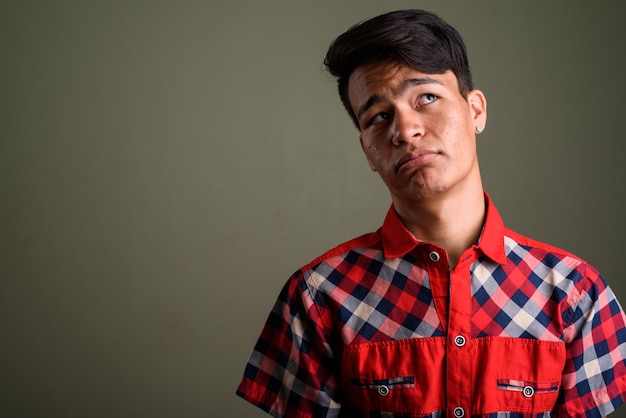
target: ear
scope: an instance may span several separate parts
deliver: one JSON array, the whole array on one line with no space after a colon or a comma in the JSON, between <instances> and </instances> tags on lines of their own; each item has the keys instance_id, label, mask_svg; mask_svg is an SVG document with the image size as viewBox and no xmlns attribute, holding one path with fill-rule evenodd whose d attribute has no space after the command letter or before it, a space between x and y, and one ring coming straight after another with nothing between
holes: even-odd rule
<instances>
[{"instance_id":1,"label":"ear","mask_svg":"<svg viewBox=\"0 0 626 418\"><path fill-rule=\"evenodd\" d=\"M468 101L474 123L475 128L479 126L484 129L486 125L487 117L487 104L485 96L480 90L473 90L468 93Z\"/></svg>"},{"instance_id":2,"label":"ear","mask_svg":"<svg viewBox=\"0 0 626 418\"><path fill-rule=\"evenodd\" d=\"M377 172L377 170L376 168L369 157L365 147L363 141L362 135L359 136L359 142L360 140L361 147L366 157L368 164L370 168L373 172Z\"/></svg>"}]
</instances>

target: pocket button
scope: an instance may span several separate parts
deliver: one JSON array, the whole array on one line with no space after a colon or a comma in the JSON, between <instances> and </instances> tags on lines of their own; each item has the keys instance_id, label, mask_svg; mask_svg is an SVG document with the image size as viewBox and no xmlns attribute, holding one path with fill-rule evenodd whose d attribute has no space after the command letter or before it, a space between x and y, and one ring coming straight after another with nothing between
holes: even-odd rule
<instances>
[{"instance_id":1,"label":"pocket button","mask_svg":"<svg viewBox=\"0 0 626 418\"><path fill-rule=\"evenodd\" d=\"M530 386L525 386L522 391L524 396L529 398L533 396L535 392L534 388Z\"/></svg>"},{"instance_id":2,"label":"pocket button","mask_svg":"<svg viewBox=\"0 0 626 418\"><path fill-rule=\"evenodd\" d=\"M377 389L379 395L383 396L387 396L389 394L389 390L388 386L384 385L380 385Z\"/></svg>"}]
</instances>

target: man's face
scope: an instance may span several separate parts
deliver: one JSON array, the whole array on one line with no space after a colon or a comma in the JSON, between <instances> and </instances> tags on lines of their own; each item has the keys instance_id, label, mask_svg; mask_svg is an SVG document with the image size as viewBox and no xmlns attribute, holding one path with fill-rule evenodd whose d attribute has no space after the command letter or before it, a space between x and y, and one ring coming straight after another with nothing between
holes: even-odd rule
<instances>
[{"instance_id":1,"label":"man's face","mask_svg":"<svg viewBox=\"0 0 626 418\"><path fill-rule=\"evenodd\" d=\"M484 126L486 119L486 103L483 94L477 90L471 91L466 99L460 94L456 76L450 70L443 74L426 74L405 66L388 63L373 63L358 67L349 77L348 94L352 109L357 116L361 133L360 140L371 169L377 172L390 190L394 203L407 203L461 190L465 187L481 187L476 150L475 132L477 126Z\"/></svg>"}]
</instances>

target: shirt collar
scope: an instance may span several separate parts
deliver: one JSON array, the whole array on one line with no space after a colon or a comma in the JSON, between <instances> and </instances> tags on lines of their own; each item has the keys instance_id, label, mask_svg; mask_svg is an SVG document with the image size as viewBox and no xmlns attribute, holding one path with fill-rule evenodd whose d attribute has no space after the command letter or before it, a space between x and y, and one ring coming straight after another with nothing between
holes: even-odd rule
<instances>
[{"instance_id":1,"label":"shirt collar","mask_svg":"<svg viewBox=\"0 0 626 418\"><path fill-rule=\"evenodd\" d=\"M483 254L500 264L506 263L506 256L504 246L504 237L505 227L502 219L500 215L488 194L485 192L486 212L486 217L482 232L476 247L481 250ZM413 236L413 235L404 225L397 214L392 204L388 211L383 225L381 229L382 242L385 255L386 258L397 258L405 255L418 245L424 243Z\"/></svg>"}]
</instances>

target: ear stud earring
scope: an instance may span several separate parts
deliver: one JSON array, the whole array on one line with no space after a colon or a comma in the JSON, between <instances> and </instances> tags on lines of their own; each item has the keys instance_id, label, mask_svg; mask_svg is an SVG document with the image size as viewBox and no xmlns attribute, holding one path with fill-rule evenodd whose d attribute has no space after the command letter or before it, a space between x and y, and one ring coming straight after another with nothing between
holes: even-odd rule
<instances>
[{"instance_id":1,"label":"ear stud earring","mask_svg":"<svg viewBox=\"0 0 626 418\"><path fill-rule=\"evenodd\" d=\"M481 134L484 128L480 125L479 125L477 126L476 127L476 133L480 134L480 132Z\"/></svg>"}]
</instances>

